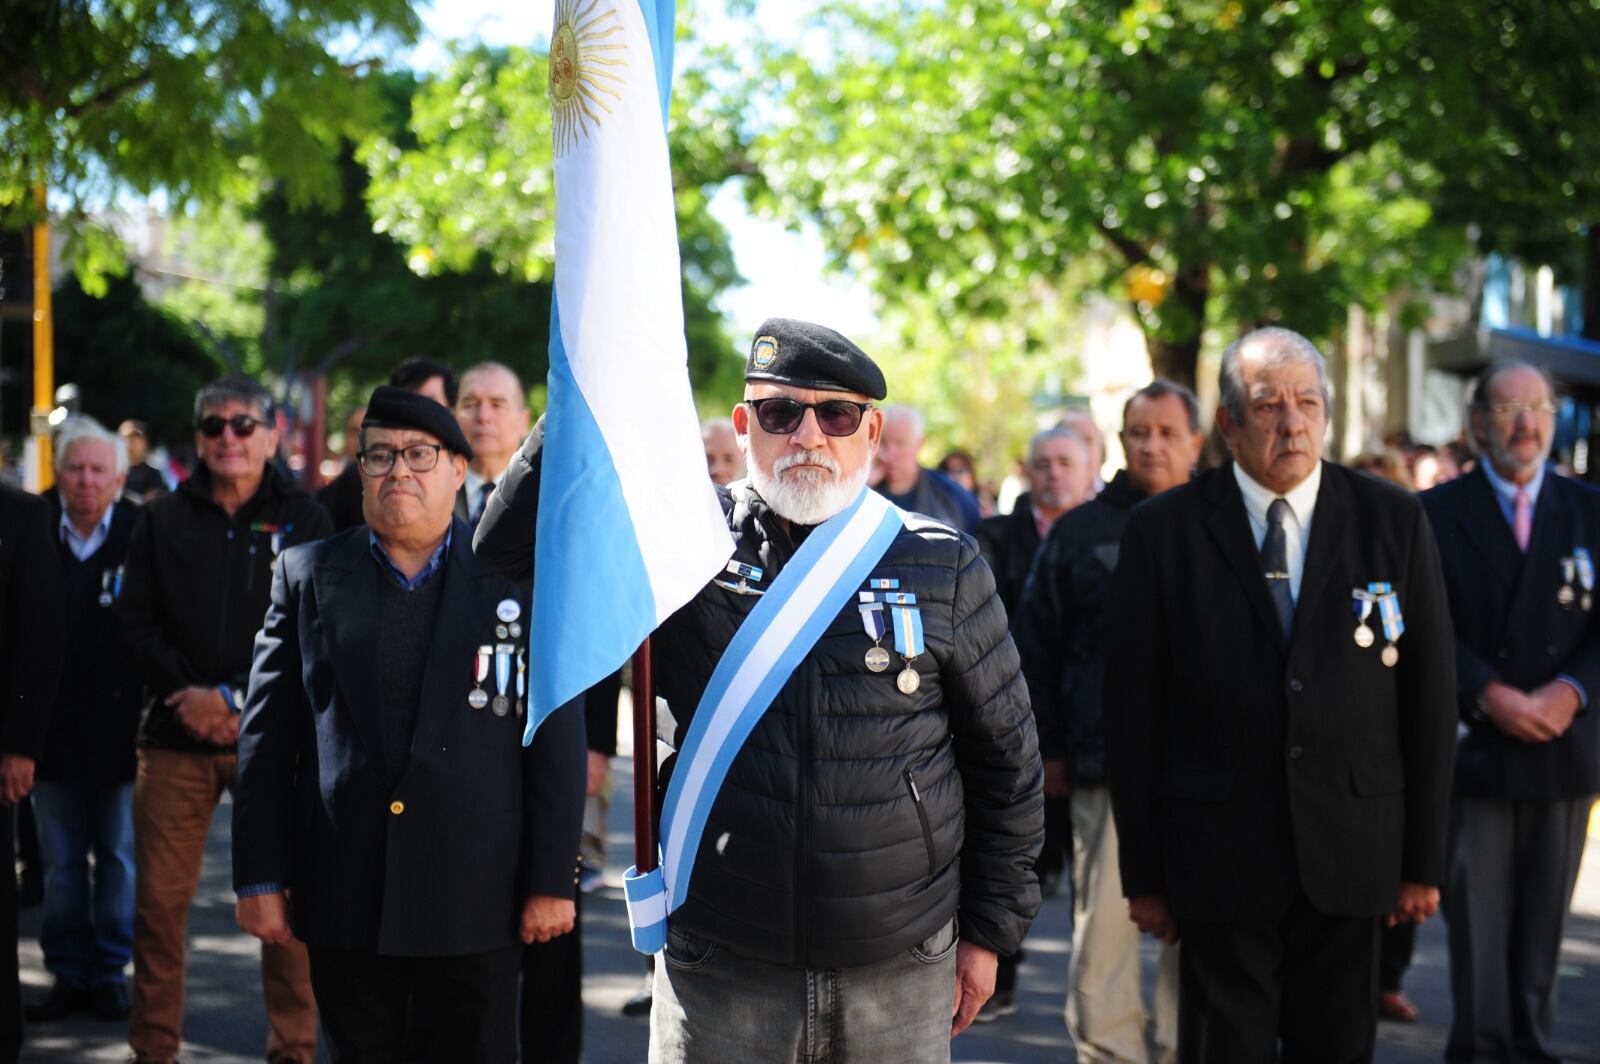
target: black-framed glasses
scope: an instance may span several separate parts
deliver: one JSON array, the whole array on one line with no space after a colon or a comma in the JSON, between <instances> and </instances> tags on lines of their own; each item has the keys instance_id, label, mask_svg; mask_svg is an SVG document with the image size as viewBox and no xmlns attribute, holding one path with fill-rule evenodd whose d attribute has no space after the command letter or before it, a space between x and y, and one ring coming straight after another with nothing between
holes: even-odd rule
<instances>
[{"instance_id":1,"label":"black-framed glasses","mask_svg":"<svg viewBox=\"0 0 1600 1064\"><path fill-rule=\"evenodd\" d=\"M246 414L237 414L227 418L214 414L203 417L197 422L196 427L200 434L208 439L216 439L222 436L226 428L231 427L235 436L241 439L249 437L256 429L265 423L261 420Z\"/></svg>"},{"instance_id":2,"label":"black-framed glasses","mask_svg":"<svg viewBox=\"0 0 1600 1064\"><path fill-rule=\"evenodd\" d=\"M872 408L871 402L858 402L839 399L827 400L817 403L802 403L789 397L770 397L744 401L755 413L758 424L766 432L777 435L790 435L799 428L808 409L814 412L820 429L826 436L845 437L856 433L866 412Z\"/></svg>"},{"instance_id":3,"label":"black-framed glasses","mask_svg":"<svg viewBox=\"0 0 1600 1064\"><path fill-rule=\"evenodd\" d=\"M1545 401L1537 402L1523 402L1506 401L1492 403L1490 409L1495 416L1507 419L1513 419L1525 411L1537 417L1554 415L1557 411L1557 407L1553 404Z\"/></svg>"},{"instance_id":4,"label":"black-framed glasses","mask_svg":"<svg viewBox=\"0 0 1600 1064\"><path fill-rule=\"evenodd\" d=\"M400 449L375 447L358 452L357 459L360 469L367 475L374 478L386 476L393 470L398 455L412 472L425 473L434 469L437 464L440 451L445 447L441 444L416 443Z\"/></svg>"}]
</instances>

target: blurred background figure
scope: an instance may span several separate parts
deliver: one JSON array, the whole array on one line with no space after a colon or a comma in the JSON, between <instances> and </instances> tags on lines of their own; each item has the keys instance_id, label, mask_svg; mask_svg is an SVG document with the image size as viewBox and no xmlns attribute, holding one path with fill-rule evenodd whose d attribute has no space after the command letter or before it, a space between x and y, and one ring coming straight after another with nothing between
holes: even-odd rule
<instances>
[{"instance_id":1,"label":"blurred background figure","mask_svg":"<svg viewBox=\"0 0 1600 1064\"><path fill-rule=\"evenodd\" d=\"M1389 481L1409 491L1412 490L1412 483L1405 460L1398 451L1389 446L1382 449L1366 451L1356 456L1350 463L1351 467Z\"/></svg>"},{"instance_id":2,"label":"blurred background figure","mask_svg":"<svg viewBox=\"0 0 1600 1064\"><path fill-rule=\"evenodd\" d=\"M135 896L132 808L135 750L142 686L120 649L114 603L121 590L124 558L140 506L123 494L129 459L123 435L115 435L89 418L71 418L63 425L54 442L57 488L48 497L64 579L66 660L38 769L33 803L43 861L45 906L38 940L54 984L43 999L25 1009L28 1022L46 1022L84 1011L103 1021L124 1021L130 1014L125 969L131 958Z\"/></svg>"},{"instance_id":3,"label":"blurred background figure","mask_svg":"<svg viewBox=\"0 0 1600 1064\"><path fill-rule=\"evenodd\" d=\"M707 419L701 423L702 435L709 476L714 483L724 486L745 477L744 457L737 444L737 438L731 418L725 417Z\"/></svg>"},{"instance_id":4,"label":"blurred background figure","mask_svg":"<svg viewBox=\"0 0 1600 1064\"><path fill-rule=\"evenodd\" d=\"M974 496L945 474L920 466L918 456L924 440L923 422L919 412L908 405L885 406L883 429L870 480L878 491L901 508L939 520L969 534L975 533L981 515Z\"/></svg>"},{"instance_id":5,"label":"blurred background figure","mask_svg":"<svg viewBox=\"0 0 1600 1064\"><path fill-rule=\"evenodd\" d=\"M150 447L149 430L145 422L137 419L126 419L119 426L117 432L126 450L127 460L126 484L124 490L133 502L143 503L167 491L167 485L160 471L147 461Z\"/></svg>"},{"instance_id":6,"label":"blurred background figure","mask_svg":"<svg viewBox=\"0 0 1600 1064\"><path fill-rule=\"evenodd\" d=\"M1089 410L1075 409L1064 413L1058 423L1062 427L1074 432L1089 445L1089 457L1092 468L1092 494L1098 494L1105 486L1102 474L1105 458L1105 445L1104 436Z\"/></svg>"},{"instance_id":7,"label":"blurred background figure","mask_svg":"<svg viewBox=\"0 0 1600 1064\"><path fill-rule=\"evenodd\" d=\"M517 374L503 363L488 361L473 366L462 375L455 410L456 417L471 446L473 454L455 513L473 526L481 519L488 497L529 430L530 417L523 385Z\"/></svg>"},{"instance_id":8,"label":"blurred background figure","mask_svg":"<svg viewBox=\"0 0 1600 1064\"><path fill-rule=\"evenodd\" d=\"M1419 492L1454 479L1462 473L1450 451L1423 444L1412 447L1409 456L1412 489Z\"/></svg>"},{"instance_id":9,"label":"blurred background figure","mask_svg":"<svg viewBox=\"0 0 1600 1064\"><path fill-rule=\"evenodd\" d=\"M981 516L986 518L996 514L993 493L979 480L974 460L968 452L959 449L948 452L941 460L936 468L958 484L977 500Z\"/></svg>"}]
</instances>

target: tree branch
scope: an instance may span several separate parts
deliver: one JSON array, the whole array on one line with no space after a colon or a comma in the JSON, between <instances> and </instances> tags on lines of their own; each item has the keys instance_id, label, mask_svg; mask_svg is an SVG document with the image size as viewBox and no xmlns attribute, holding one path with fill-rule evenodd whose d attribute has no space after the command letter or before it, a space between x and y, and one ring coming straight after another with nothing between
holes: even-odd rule
<instances>
[{"instance_id":1,"label":"tree branch","mask_svg":"<svg viewBox=\"0 0 1600 1064\"><path fill-rule=\"evenodd\" d=\"M147 68L137 74L103 88L87 99L77 104L64 108L68 116L76 118L88 113L106 108L122 96L148 82L153 74Z\"/></svg>"},{"instance_id":2,"label":"tree branch","mask_svg":"<svg viewBox=\"0 0 1600 1064\"><path fill-rule=\"evenodd\" d=\"M1101 221L1097 225L1101 233L1131 265L1153 265L1152 261L1147 250L1137 242Z\"/></svg>"}]
</instances>

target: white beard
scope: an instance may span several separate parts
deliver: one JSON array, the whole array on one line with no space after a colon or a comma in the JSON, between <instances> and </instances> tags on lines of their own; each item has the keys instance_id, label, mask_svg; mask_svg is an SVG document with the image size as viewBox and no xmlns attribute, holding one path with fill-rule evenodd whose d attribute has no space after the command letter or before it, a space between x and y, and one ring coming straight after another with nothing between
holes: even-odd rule
<instances>
[{"instance_id":1,"label":"white beard","mask_svg":"<svg viewBox=\"0 0 1600 1064\"><path fill-rule=\"evenodd\" d=\"M871 462L864 462L855 475L847 479L842 477L840 466L824 452L800 452L781 457L774 462L771 472L763 469L753 460L749 463L749 477L757 492L779 516L795 524L809 526L818 525L845 509L856 497L865 484ZM821 464L831 471L831 475L817 473L810 469L783 476L785 470L800 464Z\"/></svg>"}]
</instances>

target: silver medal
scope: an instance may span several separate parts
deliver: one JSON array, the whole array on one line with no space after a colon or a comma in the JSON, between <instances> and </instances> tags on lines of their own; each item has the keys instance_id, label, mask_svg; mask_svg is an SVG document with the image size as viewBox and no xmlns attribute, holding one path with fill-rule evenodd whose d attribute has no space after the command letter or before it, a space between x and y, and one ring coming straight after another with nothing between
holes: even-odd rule
<instances>
[{"instance_id":1,"label":"silver medal","mask_svg":"<svg viewBox=\"0 0 1600 1064\"><path fill-rule=\"evenodd\" d=\"M480 687L475 687L469 693L467 699L471 708L480 710L489 704L490 697L486 691Z\"/></svg>"},{"instance_id":2,"label":"silver medal","mask_svg":"<svg viewBox=\"0 0 1600 1064\"><path fill-rule=\"evenodd\" d=\"M110 591L102 591L98 597L98 602L101 607L109 607L113 605L114 600Z\"/></svg>"},{"instance_id":3,"label":"silver medal","mask_svg":"<svg viewBox=\"0 0 1600 1064\"><path fill-rule=\"evenodd\" d=\"M1397 663L1399 659L1399 653L1397 648L1394 644L1390 643L1383 648L1380 656L1382 664L1386 667L1394 667Z\"/></svg>"},{"instance_id":4,"label":"silver medal","mask_svg":"<svg viewBox=\"0 0 1600 1064\"><path fill-rule=\"evenodd\" d=\"M1585 592L1582 597L1580 603L1581 608L1586 612L1591 610L1593 604L1592 600L1592 596L1589 592Z\"/></svg>"},{"instance_id":5,"label":"silver medal","mask_svg":"<svg viewBox=\"0 0 1600 1064\"><path fill-rule=\"evenodd\" d=\"M920 685L920 675L908 665L897 676L896 681L898 689L905 694L910 695L916 692Z\"/></svg>"},{"instance_id":6,"label":"silver medal","mask_svg":"<svg viewBox=\"0 0 1600 1064\"><path fill-rule=\"evenodd\" d=\"M1375 635L1371 628L1365 624L1361 624L1355 629L1353 637L1357 646L1363 649L1369 648L1375 644Z\"/></svg>"},{"instance_id":7,"label":"silver medal","mask_svg":"<svg viewBox=\"0 0 1600 1064\"><path fill-rule=\"evenodd\" d=\"M523 629L519 622L513 622L508 625L509 637L514 639L518 638L522 635Z\"/></svg>"},{"instance_id":8,"label":"silver medal","mask_svg":"<svg viewBox=\"0 0 1600 1064\"><path fill-rule=\"evenodd\" d=\"M508 624L519 619L521 614L520 606L516 600L508 598L500 601L496 608L496 615L499 620Z\"/></svg>"},{"instance_id":9,"label":"silver medal","mask_svg":"<svg viewBox=\"0 0 1600 1064\"><path fill-rule=\"evenodd\" d=\"M494 630L497 637L502 640L506 639L510 637L510 631L507 625L501 624L496 626Z\"/></svg>"},{"instance_id":10,"label":"silver medal","mask_svg":"<svg viewBox=\"0 0 1600 1064\"><path fill-rule=\"evenodd\" d=\"M505 695L495 695L492 701L491 709L495 716L504 717L509 713L510 707L510 699Z\"/></svg>"},{"instance_id":11,"label":"silver medal","mask_svg":"<svg viewBox=\"0 0 1600 1064\"><path fill-rule=\"evenodd\" d=\"M872 673L881 673L889 667L891 660L890 653L879 646L874 646L865 653L865 665Z\"/></svg>"},{"instance_id":12,"label":"silver medal","mask_svg":"<svg viewBox=\"0 0 1600 1064\"><path fill-rule=\"evenodd\" d=\"M1560 605L1564 607L1569 607L1574 601L1576 597L1572 587L1564 584L1557 592L1557 600Z\"/></svg>"}]
</instances>

